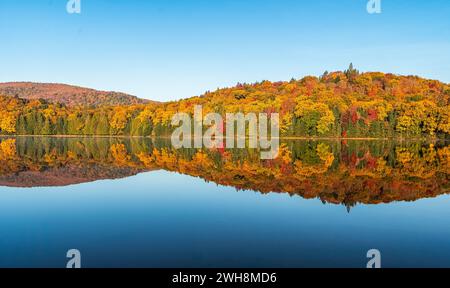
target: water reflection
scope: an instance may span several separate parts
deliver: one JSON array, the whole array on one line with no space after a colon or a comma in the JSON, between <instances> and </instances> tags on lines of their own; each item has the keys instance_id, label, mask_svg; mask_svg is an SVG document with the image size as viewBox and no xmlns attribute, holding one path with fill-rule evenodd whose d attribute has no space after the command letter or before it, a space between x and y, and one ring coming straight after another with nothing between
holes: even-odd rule
<instances>
[{"instance_id":1,"label":"water reflection","mask_svg":"<svg viewBox=\"0 0 450 288\"><path fill-rule=\"evenodd\" d=\"M325 203L343 204L350 207L360 203L369 204L388 203L394 201L411 201L449 193L450 149L448 143L442 142L348 141L301 140L283 141L278 159L261 161L259 151L250 149L217 149L213 150L191 149L173 149L168 140L160 139L155 140L144 138L69 138L17 137L19 138L0 138L0 186L22 187L63 186L105 179L123 178L144 172L162 169L201 178L222 185L234 187L239 190L252 190L264 193L274 192L287 193L305 198L319 198Z\"/></svg>"}]
</instances>

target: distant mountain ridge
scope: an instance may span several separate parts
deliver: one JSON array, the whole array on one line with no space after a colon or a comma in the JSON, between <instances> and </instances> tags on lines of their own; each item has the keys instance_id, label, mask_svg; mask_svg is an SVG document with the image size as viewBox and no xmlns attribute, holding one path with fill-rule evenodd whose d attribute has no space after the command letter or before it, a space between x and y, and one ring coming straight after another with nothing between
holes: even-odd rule
<instances>
[{"instance_id":1,"label":"distant mountain ridge","mask_svg":"<svg viewBox=\"0 0 450 288\"><path fill-rule=\"evenodd\" d=\"M0 95L15 97L29 100L42 99L52 103L58 103L70 106L92 106L96 107L100 106L119 105L145 104L151 102L150 100L142 99L135 96L119 92L105 91L100 91L92 89L64 84L50 83L16 82L9 82L7 83L0 83Z\"/></svg>"}]
</instances>

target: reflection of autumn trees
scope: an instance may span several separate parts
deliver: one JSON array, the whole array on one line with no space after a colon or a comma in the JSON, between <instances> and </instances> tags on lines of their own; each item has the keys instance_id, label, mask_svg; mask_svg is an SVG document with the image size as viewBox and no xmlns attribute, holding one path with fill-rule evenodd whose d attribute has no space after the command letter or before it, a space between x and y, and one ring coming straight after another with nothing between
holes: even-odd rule
<instances>
[{"instance_id":1,"label":"reflection of autumn trees","mask_svg":"<svg viewBox=\"0 0 450 288\"><path fill-rule=\"evenodd\" d=\"M0 183L5 183L6 179L13 181L23 173L33 171L38 172L35 177L49 171L65 171L69 166L72 174L66 176L82 178L75 173L84 173L89 180L126 177L140 172L161 169L186 174L223 185L232 186L240 190L255 190L262 193L279 192L299 195L305 198L319 198L326 202L350 205L358 203L385 203L395 201L411 201L426 197L432 197L449 192L450 148L447 144L438 142L433 144L416 142L358 141L339 142L333 141L286 141L282 143L278 159L271 160L260 160L258 150L237 149L231 150L225 149L203 150L188 149L174 150L165 140L104 138L26 138L4 139L0 141Z\"/></svg>"},{"instance_id":2,"label":"reflection of autumn trees","mask_svg":"<svg viewBox=\"0 0 450 288\"><path fill-rule=\"evenodd\" d=\"M0 142L0 163L3 165L0 165L0 174L10 173L13 171L18 171L20 168L19 158L17 157L16 150L16 143L15 139L7 139Z\"/></svg>"},{"instance_id":3,"label":"reflection of autumn trees","mask_svg":"<svg viewBox=\"0 0 450 288\"><path fill-rule=\"evenodd\" d=\"M130 157L124 144L112 144L110 148L111 155L113 159L113 163L116 165L128 165L131 161L131 157Z\"/></svg>"},{"instance_id":4,"label":"reflection of autumn trees","mask_svg":"<svg viewBox=\"0 0 450 288\"><path fill-rule=\"evenodd\" d=\"M1 142L0 143L0 160L3 160L14 159L16 155L16 140L14 139L7 139Z\"/></svg>"}]
</instances>

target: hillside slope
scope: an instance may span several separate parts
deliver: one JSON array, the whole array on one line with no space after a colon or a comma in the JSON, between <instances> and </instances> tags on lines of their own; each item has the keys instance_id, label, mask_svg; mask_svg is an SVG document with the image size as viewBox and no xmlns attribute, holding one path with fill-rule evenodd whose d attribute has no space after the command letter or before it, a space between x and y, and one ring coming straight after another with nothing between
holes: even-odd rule
<instances>
[{"instance_id":1,"label":"hillside slope","mask_svg":"<svg viewBox=\"0 0 450 288\"><path fill-rule=\"evenodd\" d=\"M42 99L52 103L58 103L70 106L92 106L115 105L127 105L148 103L150 101L123 93L102 91L63 84L42 83L22 82L11 82L9 83L0 83L0 95L20 98L29 100Z\"/></svg>"},{"instance_id":2,"label":"hillside slope","mask_svg":"<svg viewBox=\"0 0 450 288\"><path fill-rule=\"evenodd\" d=\"M114 135L137 136L170 136L175 128L171 124L172 117L179 112L192 114L196 105L202 105L204 114L214 111L221 114L241 112L246 113L279 113L281 137L383 138L417 138L424 137L450 138L450 85L439 81L421 78L417 76L405 76L375 72L361 73L350 66L349 70L325 73L319 77L310 76L285 82L276 82L264 81L252 84L239 84L235 87L219 89L197 97L163 103L148 102L143 104L100 105L88 107L74 106L60 107L45 101L35 100L31 101L13 97L3 97L0 89L0 134L43 135ZM27 90L33 98L42 98L33 90ZM66 96L73 99L81 97ZM131 98L139 102L144 100Z\"/></svg>"}]
</instances>

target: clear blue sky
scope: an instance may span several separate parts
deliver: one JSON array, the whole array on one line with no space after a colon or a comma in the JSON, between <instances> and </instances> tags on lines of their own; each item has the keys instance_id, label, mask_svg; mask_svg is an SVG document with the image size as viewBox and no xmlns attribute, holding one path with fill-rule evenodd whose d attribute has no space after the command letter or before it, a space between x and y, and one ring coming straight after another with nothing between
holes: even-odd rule
<instances>
[{"instance_id":1,"label":"clear blue sky","mask_svg":"<svg viewBox=\"0 0 450 288\"><path fill-rule=\"evenodd\" d=\"M320 75L323 71L343 70L351 61L361 71L378 71L418 75L450 83L450 0L382 0L382 14L370 15L366 10L367 0L178 0L81 0L82 10L80 15L66 13L66 0L0 0L0 82L15 81L55 82L79 85L96 89L120 91L155 100L170 100L188 97L221 87L234 85L238 82L253 82L263 80L287 80L308 75Z\"/></svg>"}]
</instances>

